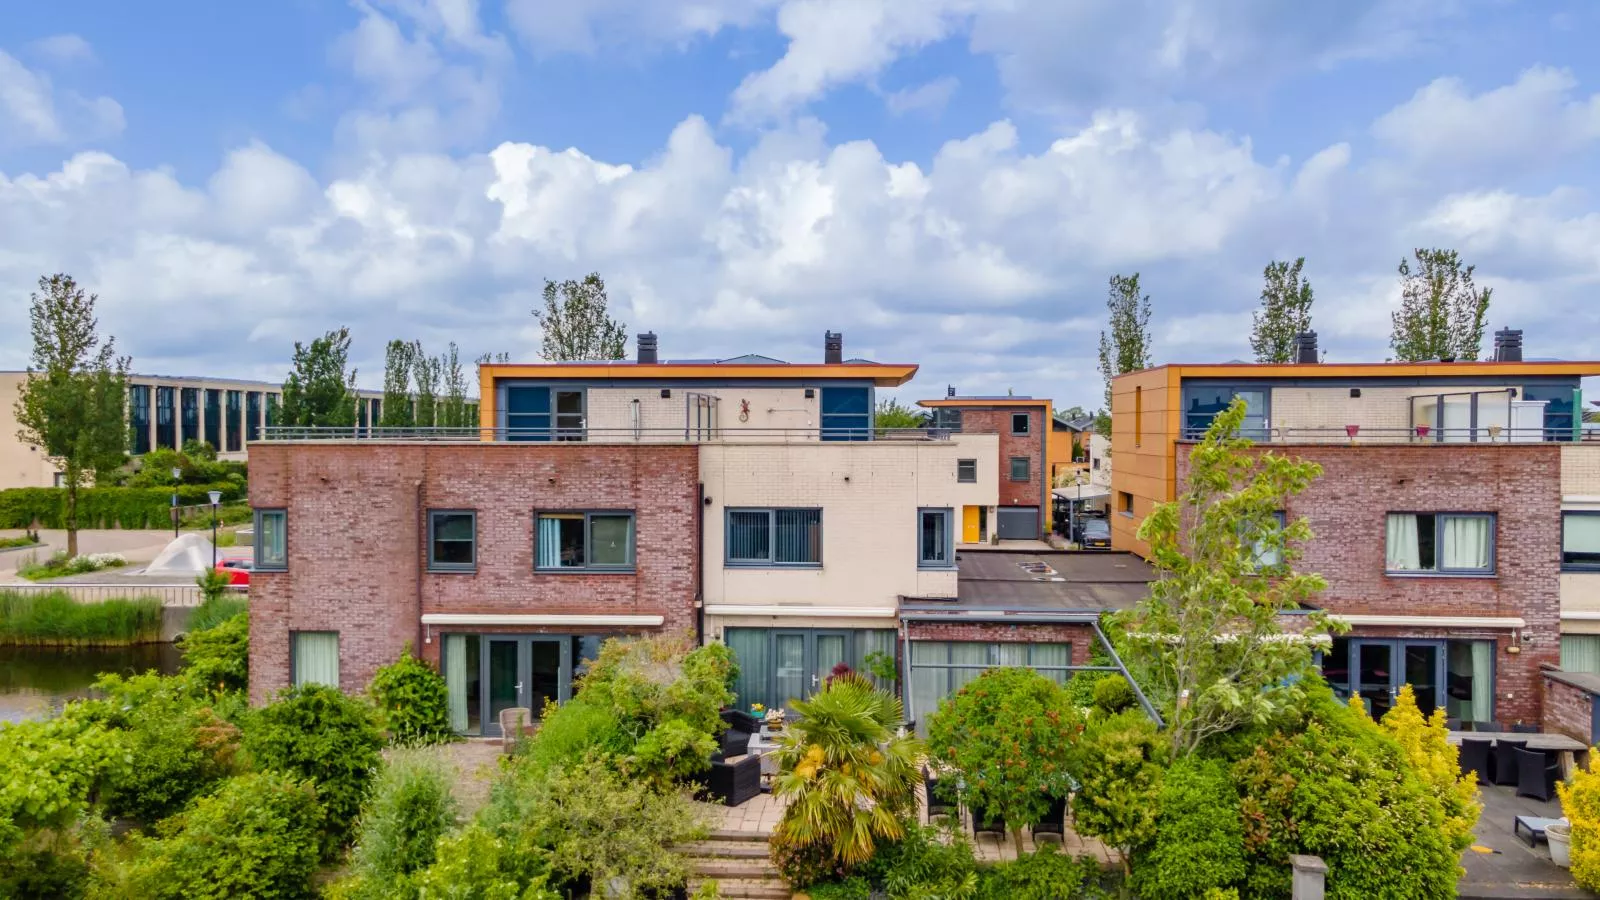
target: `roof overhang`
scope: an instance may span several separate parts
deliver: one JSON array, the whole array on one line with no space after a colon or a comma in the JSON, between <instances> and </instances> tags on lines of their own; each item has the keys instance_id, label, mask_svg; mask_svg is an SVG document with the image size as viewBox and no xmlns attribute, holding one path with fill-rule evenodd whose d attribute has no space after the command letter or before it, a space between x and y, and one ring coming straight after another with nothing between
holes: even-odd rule
<instances>
[{"instance_id":1,"label":"roof overhang","mask_svg":"<svg viewBox=\"0 0 1600 900\"><path fill-rule=\"evenodd\" d=\"M897 607L856 607L797 605L746 605L706 604L703 611L708 615L796 617L807 618L892 618L896 615Z\"/></svg>"},{"instance_id":2,"label":"roof overhang","mask_svg":"<svg viewBox=\"0 0 1600 900\"><path fill-rule=\"evenodd\" d=\"M1027 398L1005 397L984 398L980 397L968 398L956 397L954 398L941 398L917 401L917 405L926 408L964 408L987 407L1050 407L1052 401L1047 398Z\"/></svg>"},{"instance_id":3,"label":"roof overhang","mask_svg":"<svg viewBox=\"0 0 1600 900\"><path fill-rule=\"evenodd\" d=\"M606 615L566 614L479 614L435 613L422 615L421 620L424 625L437 626L530 626L595 627L655 627L664 624L664 615Z\"/></svg>"},{"instance_id":4,"label":"roof overhang","mask_svg":"<svg viewBox=\"0 0 1600 900\"><path fill-rule=\"evenodd\" d=\"M1352 626L1381 627L1432 627L1498 629L1512 630L1526 628L1526 621L1520 617L1425 616L1330 614L1329 619L1343 622Z\"/></svg>"},{"instance_id":5,"label":"roof overhang","mask_svg":"<svg viewBox=\"0 0 1600 900\"><path fill-rule=\"evenodd\" d=\"M645 364L620 362L583 362L536 364L488 364L481 367L480 377L483 381L516 379L602 381L744 380L845 380L868 381L879 387L897 387L911 380L919 368L913 364L861 363L817 364L761 363L667 363Z\"/></svg>"},{"instance_id":6,"label":"roof overhang","mask_svg":"<svg viewBox=\"0 0 1600 900\"><path fill-rule=\"evenodd\" d=\"M1367 363L1292 363L1270 364L1235 363L1175 363L1118 375L1115 379L1162 370L1174 371L1181 378L1310 379L1323 378L1338 379L1400 377L1404 378L1503 377L1600 377L1600 361L1538 361L1516 362L1475 361L1469 362Z\"/></svg>"}]
</instances>

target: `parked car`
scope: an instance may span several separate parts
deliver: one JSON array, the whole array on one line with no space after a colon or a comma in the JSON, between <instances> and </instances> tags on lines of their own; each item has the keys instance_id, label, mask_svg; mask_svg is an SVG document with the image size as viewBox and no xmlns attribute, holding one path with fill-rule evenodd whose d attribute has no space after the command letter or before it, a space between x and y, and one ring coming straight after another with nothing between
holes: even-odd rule
<instances>
[{"instance_id":1,"label":"parked car","mask_svg":"<svg viewBox=\"0 0 1600 900\"><path fill-rule=\"evenodd\" d=\"M1104 519L1091 518L1084 521L1081 526L1081 544L1084 549L1111 549L1111 542L1108 522Z\"/></svg>"},{"instance_id":2,"label":"parked car","mask_svg":"<svg viewBox=\"0 0 1600 900\"><path fill-rule=\"evenodd\" d=\"M216 570L229 575L229 586L234 587L247 587L250 583L250 574L253 568L252 560L245 558L232 558L219 560L216 566Z\"/></svg>"}]
</instances>

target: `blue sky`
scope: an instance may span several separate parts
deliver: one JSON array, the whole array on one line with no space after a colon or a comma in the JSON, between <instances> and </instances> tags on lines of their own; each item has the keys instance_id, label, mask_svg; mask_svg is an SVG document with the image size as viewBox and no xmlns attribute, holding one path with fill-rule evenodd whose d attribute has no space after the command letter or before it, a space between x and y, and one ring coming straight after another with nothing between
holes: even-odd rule
<instances>
[{"instance_id":1,"label":"blue sky","mask_svg":"<svg viewBox=\"0 0 1600 900\"><path fill-rule=\"evenodd\" d=\"M1384 359L1398 260L1414 246L1456 247L1495 291L1490 325L1524 327L1529 355L1599 358L1600 200L1599 5L1501 0L731 0L482 0L288 0L272 4L86 2L18 5L0 21L0 322L0 369L24 364L27 293L39 275L63 269L102 295L101 319L139 370L280 378L293 341L349 324L364 383L377 383L382 344L394 336L534 358L539 332L529 313L543 282L600 270L630 331L657 330L664 355L818 357L823 329L844 330L848 354L924 364L910 394L1013 389L1091 407L1101 394L1093 360L1109 275L1139 271L1153 299L1156 362L1242 358L1265 263L1303 255L1318 296L1314 322L1332 359Z\"/></svg>"}]
</instances>

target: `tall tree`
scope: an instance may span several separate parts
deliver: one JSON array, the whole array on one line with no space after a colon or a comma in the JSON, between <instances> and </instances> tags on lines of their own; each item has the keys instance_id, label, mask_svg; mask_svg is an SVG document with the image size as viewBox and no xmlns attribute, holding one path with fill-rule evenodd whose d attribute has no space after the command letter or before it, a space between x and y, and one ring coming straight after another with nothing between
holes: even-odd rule
<instances>
[{"instance_id":1,"label":"tall tree","mask_svg":"<svg viewBox=\"0 0 1600 900\"><path fill-rule=\"evenodd\" d=\"M1303 492L1322 471L1316 463L1251 450L1252 442L1239 435L1245 412L1244 400L1235 400L1214 422L1190 454L1187 484L1177 502L1159 504L1138 530L1138 538L1149 543L1151 561L1159 576L1147 596L1125 619L1130 640L1129 661L1145 674L1141 682L1169 706L1171 744L1179 757L1191 753L1206 737L1265 719L1301 697L1298 677L1311 672L1312 652L1307 641L1284 635L1279 615L1298 608L1326 586L1320 575L1296 573L1293 567L1311 533L1304 517L1280 526L1277 516L1288 498ZM1331 624L1325 613L1313 611L1305 619L1304 635L1324 634Z\"/></svg>"},{"instance_id":2,"label":"tall tree","mask_svg":"<svg viewBox=\"0 0 1600 900\"><path fill-rule=\"evenodd\" d=\"M417 343L394 339L386 345L385 360L384 395L379 425L383 427L410 427L414 422L411 403L411 383L412 371L419 348Z\"/></svg>"},{"instance_id":3,"label":"tall tree","mask_svg":"<svg viewBox=\"0 0 1600 900\"><path fill-rule=\"evenodd\" d=\"M923 427L926 423L926 416L921 412L903 404L893 398L885 398L878 402L874 411L874 426L878 429L903 429Z\"/></svg>"},{"instance_id":4,"label":"tall tree","mask_svg":"<svg viewBox=\"0 0 1600 900\"><path fill-rule=\"evenodd\" d=\"M1391 344L1399 361L1413 362L1438 359L1476 360L1479 356L1492 289L1476 287L1473 281L1474 266L1463 266L1455 250L1418 248L1414 251L1417 264L1415 272L1403 258L1398 267L1402 291L1401 308L1393 313Z\"/></svg>"},{"instance_id":5,"label":"tall tree","mask_svg":"<svg viewBox=\"0 0 1600 900\"><path fill-rule=\"evenodd\" d=\"M446 353L440 359L442 373L443 393L440 407L439 424L444 427L453 428L463 428L472 425L466 418L467 388L466 378L459 357L459 350L455 342L449 342Z\"/></svg>"},{"instance_id":6,"label":"tall tree","mask_svg":"<svg viewBox=\"0 0 1600 900\"><path fill-rule=\"evenodd\" d=\"M437 426L438 396L442 363L440 358L432 357L423 352L419 342L414 363L414 373L416 389L415 424L419 427L430 428Z\"/></svg>"},{"instance_id":7,"label":"tall tree","mask_svg":"<svg viewBox=\"0 0 1600 900\"><path fill-rule=\"evenodd\" d=\"M1313 291L1308 279L1301 276L1305 258L1300 256L1291 264L1284 261L1272 261L1264 269L1264 284L1261 294L1261 309L1254 313L1251 345L1258 363L1285 363L1294 361L1297 335L1310 330Z\"/></svg>"},{"instance_id":8,"label":"tall tree","mask_svg":"<svg viewBox=\"0 0 1600 900\"><path fill-rule=\"evenodd\" d=\"M610 318L608 311L608 298L604 282L597 273L591 273L580 282L569 280L559 283L547 280L543 291L544 309L533 311L543 329L541 355L545 360L555 361L608 360L625 358L625 325Z\"/></svg>"},{"instance_id":9,"label":"tall tree","mask_svg":"<svg viewBox=\"0 0 1600 900\"><path fill-rule=\"evenodd\" d=\"M1105 383L1105 401L1107 410L1111 408L1112 381L1117 375L1151 366L1149 324L1151 309L1149 295L1141 295L1138 272L1130 276L1114 275L1110 278L1107 302L1110 335L1101 331L1099 349L1099 367ZM1109 417L1105 422L1104 435L1109 436Z\"/></svg>"},{"instance_id":10,"label":"tall tree","mask_svg":"<svg viewBox=\"0 0 1600 900\"><path fill-rule=\"evenodd\" d=\"M350 369L347 374L350 339L348 327L341 327L313 340L309 346L296 342L292 359L292 368L283 386L280 424L287 426L312 427L353 427L356 422L355 393L355 369Z\"/></svg>"},{"instance_id":11,"label":"tall tree","mask_svg":"<svg viewBox=\"0 0 1600 900\"><path fill-rule=\"evenodd\" d=\"M115 356L113 337L101 342L95 310L98 297L79 288L69 275L59 274L38 279L39 293L30 293L30 321L34 351L14 410L19 425L18 440L39 447L60 465L64 474L65 503L63 513L69 555L77 556L77 514L80 491L88 474L103 475L123 464L130 436L125 411L129 358Z\"/></svg>"}]
</instances>

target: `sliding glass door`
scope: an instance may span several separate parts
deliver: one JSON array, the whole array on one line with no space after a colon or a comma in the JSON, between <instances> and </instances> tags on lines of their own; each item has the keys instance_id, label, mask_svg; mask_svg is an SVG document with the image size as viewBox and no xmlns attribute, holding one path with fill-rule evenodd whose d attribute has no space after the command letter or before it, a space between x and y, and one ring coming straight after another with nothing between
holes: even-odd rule
<instances>
[{"instance_id":1,"label":"sliding glass door","mask_svg":"<svg viewBox=\"0 0 1600 900\"><path fill-rule=\"evenodd\" d=\"M1393 707L1402 686L1410 684L1421 712L1426 716L1443 706L1457 717L1463 711L1486 718L1492 695L1491 642L1427 640L1352 639L1335 639L1333 648L1321 658L1323 675L1340 696L1359 695L1373 719L1380 719ZM1460 649L1448 654L1453 645L1460 645Z\"/></svg>"},{"instance_id":2,"label":"sliding glass door","mask_svg":"<svg viewBox=\"0 0 1600 900\"><path fill-rule=\"evenodd\" d=\"M739 665L740 674L735 686L739 705L746 707L754 703L787 708L795 699L806 699L819 690L836 666L842 663L863 674L866 655L876 651L893 657L895 650L894 630L726 628L723 636Z\"/></svg>"}]
</instances>

